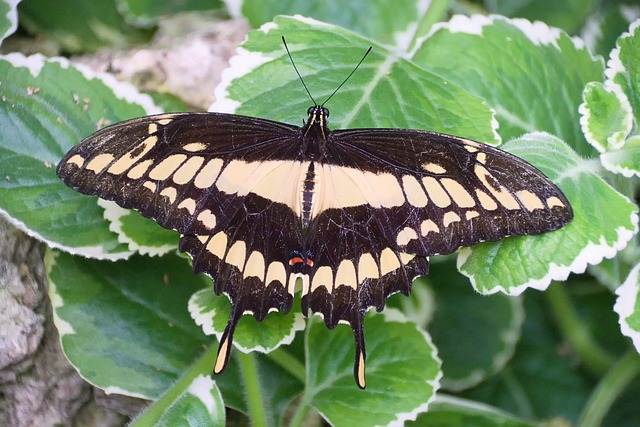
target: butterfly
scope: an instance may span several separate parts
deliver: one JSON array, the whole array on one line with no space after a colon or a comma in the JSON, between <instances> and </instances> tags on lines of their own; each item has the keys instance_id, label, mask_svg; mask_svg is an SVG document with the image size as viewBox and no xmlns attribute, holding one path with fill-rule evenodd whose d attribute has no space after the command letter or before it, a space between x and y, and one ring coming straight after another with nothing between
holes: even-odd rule
<instances>
[{"instance_id":1,"label":"butterfly","mask_svg":"<svg viewBox=\"0 0 640 427\"><path fill-rule=\"evenodd\" d=\"M558 229L573 220L572 208L563 193L539 170L518 157L480 142L434 132L404 129L328 129L327 99L322 105L314 102L302 127L260 118L218 113L167 113L128 120L101 129L71 149L58 164L57 175L72 189L118 203L181 233L179 249L192 257L194 273L204 272L213 278L215 294L226 294L233 303L230 318L220 341L214 372L221 373L229 360L236 324L247 313L262 321L270 311L290 312L297 282L302 282L302 313L320 314L329 330L343 322L353 329L355 341L354 376L358 387L365 388L365 348L363 322L368 308L383 309L388 296L400 292L409 296L413 279L428 272L428 256L453 253L457 248L518 235L542 233Z\"/></svg>"}]
</instances>

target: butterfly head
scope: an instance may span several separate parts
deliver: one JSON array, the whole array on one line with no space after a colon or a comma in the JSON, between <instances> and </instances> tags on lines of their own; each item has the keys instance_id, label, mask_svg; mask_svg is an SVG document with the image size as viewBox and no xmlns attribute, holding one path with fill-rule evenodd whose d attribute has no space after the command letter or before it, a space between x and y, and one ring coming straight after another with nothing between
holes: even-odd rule
<instances>
[{"instance_id":1,"label":"butterfly head","mask_svg":"<svg viewBox=\"0 0 640 427\"><path fill-rule=\"evenodd\" d=\"M319 123L322 127L326 126L330 114L329 110L321 105L315 105L310 107L307 111L308 117L308 124Z\"/></svg>"}]
</instances>

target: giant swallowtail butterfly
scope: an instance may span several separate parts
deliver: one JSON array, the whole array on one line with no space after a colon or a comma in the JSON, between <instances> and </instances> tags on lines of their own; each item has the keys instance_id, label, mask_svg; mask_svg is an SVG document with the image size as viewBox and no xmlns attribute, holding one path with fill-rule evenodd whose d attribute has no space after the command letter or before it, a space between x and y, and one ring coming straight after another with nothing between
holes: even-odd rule
<instances>
[{"instance_id":1,"label":"giant swallowtail butterfly","mask_svg":"<svg viewBox=\"0 0 640 427\"><path fill-rule=\"evenodd\" d=\"M217 113L179 113L155 115L129 120L98 130L67 153L56 170L65 184L80 192L112 200L181 233L179 249L192 255L194 273L205 272L213 278L215 293L229 296L233 309L221 341L214 371L220 373L228 363L235 328L243 314L251 314L260 322L270 311L290 311L297 279L302 281L302 311L320 313L329 329L342 322L351 325L355 336L355 382L365 388L363 319L370 306L381 312L389 295L399 292L409 295L413 278L428 273L428 256L451 253L461 247L518 235L543 233L560 228L573 219L572 209L562 192L536 168L513 155L482 143L434 132L399 129L359 129L331 130L327 127L328 109L314 102L302 127L259 118Z\"/></svg>"}]
</instances>

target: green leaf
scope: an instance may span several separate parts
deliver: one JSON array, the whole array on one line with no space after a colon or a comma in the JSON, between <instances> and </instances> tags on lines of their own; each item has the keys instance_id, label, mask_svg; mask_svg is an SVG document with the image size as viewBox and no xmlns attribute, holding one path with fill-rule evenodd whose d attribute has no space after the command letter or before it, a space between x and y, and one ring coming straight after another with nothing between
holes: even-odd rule
<instances>
[{"instance_id":1,"label":"green leaf","mask_svg":"<svg viewBox=\"0 0 640 427\"><path fill-rule=\"evenodd\" d=\"M129 251L139 253L143 255L162 255L170 251L177 249L180 235L175 231L163 228L154 221L144 217L136 211L119 207L115 202L108 201L100 199L98 203L104 210L104 218L110 222L109 229L118 235L118 240L123 243L127 244Z\"/></svg>"},{"instance_id":2,"label":"green leaf","mask_svg":"<svg viewBox=\"0 0 640 427\"><path fill-rule=\"evenodd\" d=\"M305 329L305 322L301 312L284 314L279 312L274 312L268 314L263 322L259 322L252 316L244 316L238 324L234 337L234 346L244 353L255 351L268 353L283 345L291 344L296 332ZM204 289L192 296L189 302L189 311L196 324L200 325L206 335L213 335L220 339L228 322L231 312L231 303L225 296L216 296L211 289Z\"/></svg>"},{"instance_id":3,"label":"green leaf","mask_svg":"<svg viewBox=\"0 0 640 427\"><path fill-rule=\"evenodd\" d=\"M437 348L440 358L444 361L442 387L454 391L465 389L476 385L490 376L503 369L513 355L524 319L524 314L521 299L500 295L494 295L488 298L473 291L467 278L457 272L452 261L431 264L428 280L432 285L435 310L427 328Z\"/></svg>"},{"instance_id":4,"label":"green leaf","mask_svg":"<svg viewBox=\"0 0 640 427\"><path fill-rule=\"evenodd\" d=\"M531 21L541 21L551 26L558 27L570 33L576 33L582 28L585 21L594 8L599 2L596 0L555 0L552 2L542 2L538 0L486 0L484 3L489 12L516 18L525 18Z\"/></svg>"},{"instance_id":5,"label":"green leaf","mask_svg":"<svg viewBox=\"0 0 640 427\"><path fill-rule=\"evenodd\" d=\"M336 25L388 44L396 43L401 39L406 39L408 34L412 33L412 27L425 13L425 5L418 2L379 0L355 0L347 2L336 0L327 0L319 2L310 2L291 0L244 0L240 2L226 2L230 12L235 18L247 18L251 26L255 28L274 19L278 15L284 14L289 15L298 14ZM291 42L295 38L287 33L283 33ZM393 19L388 18L393 15Z\"/></svg>"},{"instance_id":6,"label":"green leaf","mask_svg":"<svg viewBox=\"0 0 640 427\"><path fill-rule=\"evenodd\" d=\"M134 44L148 42L152 32L129 26L117 10L114 0L94 0L90 1L58 0L54 3L48 0L29 0L21 3L19 7L21 23L31 32L49 40L57 42L65 51L78 52L94 51L102 47L108 46L112 48L124 48Z\"/></svg>"},{"instance_id":7,"label":"green leaf","mask_svg":"<svg viewBox=\"0 0 640 427\"><path fill-rule=\"evenodd\" d=\"M126 261L113 262L90 260L50 250L45 257L50 296L54 310L54 319L59 332L64 353L83 378L106 391L146 398L155 398L175 382L185 369L199 356L208 340L190 318L186 309L188 300L193 293L208 285L204 277L194 277L184 259L173 255L157 258L136 256Z\"/></svg>"},{"instance_id":8,"label":"green leaf","mask_svg":"<svg viewBox=\"0 0 640 427\"><path fill-rule=\"evenodd\" d=\"M640 290L640 264L637 264L631 271L623 284L616 291L617 298L614 310L619 316L619 321L622 334L631 338L637 351L640 352L640 300L638 297Z\"/></svg>"},{"instance_id":9,"label":"green leaf","mask_svg":"<svg viewBox=\"0 0 640 427\"><path fill-rule=\"evenodd\" d=\"M17 9L17 5L22 0L0 0L0 45L3 43L1 42L16 31L18 22Z\"/></svg>"},{"instance_id":10,"label":"green leaf","mask_svg":"<svg viewBox=\"0 0 640 427\"><path fill-rule=\"evenodd\" d=\"M96 199L84 196L66 187L55 175L55 166L67 150L81 139L105 124L158 111L147 96L141 96L132 86L116 82L112 76L95 74L82 67L72 65L64 59L46 59L39 55L25 57L20 54L10 54L0 58L0 74L2 82L2 100L0 104L0 127L2 134L0 141L0 211L14 224L30 235L46 242L50 246L85 255L102 258L120 258L130 255L108 229L108 224L102 217L102 210L96 205Z\"/></svg>"},{"instance_id":11,"label":"green leaf","mask_svg":"<svg viewBox=\"0 0 640 427\"><path fill-rule=\"evenodd\" d=\"M606 72L607 78L620 87L630 103L633 111L636 125L640 124L640 19L632 24L628 33L624 33L618 40L615 48L611 53Z\"/></svg>"},{"instance_id":12,"label":"green leaf","mask_svg":"<svg viewBox=\"0 0 640 427\"><path fill-rule=\"evenodd\" d=\"M601 161L604 167L611 172L618 173L628 178L634 176L640 176L640 135L636 135L626 140L623 149L613 151L609 151L601 155Z\"/></svg>"},{"instance_id":13,"label":"green leaf","mask_svg":"<svg viewBox=\"0 0 640 427\"><path fill-rule=\"evenodd\" d=\"M630 104L625 95L618 90L617 86L609 85L609 87L599 82L592 82L586 85L583 95L584 102L580 107L580 112L582 116L580 120L584 133L588 142L601 153L610 150L616 150L623 147L626 138L633 126L633 117Z\"/></svg>"},{"instance_id":14,"label":"green leaf","mask_svg":"<svg viewBox=\"0 0 640 427\"><path fill-rule=\"evenodd\" d=\"M567 197L574 211L574 220L562 229L538 236L525 236L508 238L498 242L478 244L472 248L465 248L459 251L458 266L461 272L469 277L477 291L488 294L500 291L516 296L527 288L546 289L551 280L565 280L570 272L583 273L588 264L597 264L604 258L611 258L626 245L638 229L638 207L618 192L592 171L592 163L579 157L564 143L551 135L536 133L506 143L501 147L536 166L558 185Z\"/></svg>"},{"instance_id":15,"label":"green leaf","mask_svg":"<svg viewBox=\"0 0 640 427\"><path fill-rule=\"evenodd\" d=\"M162 416L152 425L157 426L178 427L182 426L186 427L195 426L203 427L207 426L216 427L221 427L225 426L225 409L221 394L213 380L207 376L199 375L191 384L187 390L183 393L168 407L163 409ZM139 423L134 422L131 427L139 426Z\"/></svg>"},{"instance_id":16,"label":"green leaf","mask_svg":"<svg viewBox=\"0 0 640 427\"><path fill-rule=\"evenodd\" d=\"M587 86L584 93L585 102L580 107L582 127L587 139L601 154L600 159L604 167L611 172L627 177L640 176L640 137L637 130L640 114L640 103L637 99L640 95L640 69L635 62L640 62L640 19L631 26L630 32L622 35L618 40L616 47L611 53L606 71L607 79L603 85L594 83ZM634 135L629 137L632 130Z\"/></svg>"},{"instance_id":17,"label":"green leaf","mask_svg":"<svg viewBox=\"0 0 640 427\"><path fill-rule=\"evenodd\" d=\"M211 106L210 110L262 117L285 122L299 124L311 103L304 91L282 44L281 35L286 33L293 58L313 96L319 102L325 101L348 75L369 46L373 45L373 49L363 64L348 82L326 105L331 111L331 128L383 127L427 129L458 135L490 143L498 140L494 127L493 114L480 98L471 95L456 85L421 69L387 48L341 28L299 17L287 17L279 16L270 25L250 32L238 55L231 59L231 67L224 72L221 84L217 87L215 96L218 101Z\"/></svg>"},{"instance_id":18,"label":"green leaf","mask_svg":"<svg viewBox=\"0 0 640 427\"><path fill-rule=\"evenodd\" d=\"M119 11L125 15L127 22L132 23L138 26L149 26L157 24L163 17L174 15L181 12L201 12L219 9L222 5L221 1L217 0L182 0L178 2L170 0L116 0L116 4Z\"/></svg>"},{"instance_id":19,"label":"green leaf","mask_svg":"<svg viewBox=\"0 0 640 427\"><path fill-rule=\"evenodd\" d=\"M601 59L593 56L579 39L573 39L559 29L551 28L541 22L532 23L524 20L512 20L498 16L487 17L478 15L467 17L456 15L448 23L436 24L430 35L418 49L414 57L416 63L448 80L456 83L470 92L485 99L496 112L500 134L505 141L529 132L546 131L563 139L581 154L593 154L593 150L586 144L579 123L578 107L582 101L582 91L588 82L602 80L604 66ZM454 52L466 52L461 55Z\"/></svg>"},{"instance_id":20,"label":"green leaf","mask_svg":"<svg viewBox=\"0 0 640 427\"><path fill-rule=\"evenodd\" d=\"M540 424L524 421L497 408L472 401L449 396L445 396L439 395L430 407L427 413L421 414L415 422L409 422L405 424L408 427L455 427L459 426L490 427L498 426L503 427L533 427Z\"/></svg>"},{"instance_id":21,"label":"green leaf","mask_svg":"<svg viewBox=\"0 0 640 427\"><path fill-rule=\"evenodd\" d=\"M428 335L414 324L406 321L399 311L388 309L381 315L368 315L365 321L365 330L372 331L367 337L366 390L360 390L354 386L353 370L354 350L352 330L344 325L328 333L323 322L313 318L308 322L305 339L307 376L306 387L299 404L300 409L312 405L332 425L349 425L368 426L391 424L413 419L420 413L426 411L439 386L440 372L440 362Z\"/></svg>"},{"instance_id":22,"label":"green leaf","mask_svg":"<svg viewBox=\"0 0 640 427\"><path fill-rule=\"evenodd\" d=\"M581 33L581 36L594 53L601 55L606 57L615 46L617 39L623 32L627 31L631 23L635 20L640 17L640 9L623 3L617 4L605 4L599 9L597 13L591 15Z\"/></svg>"},{"instance_id":23,"label":"green leaf","mask_svg":"<svg viewBox=\"0 0 640 427\"><path fill-rule=\"evenodd\" d=\"M503 371L474 388L460 393L459 397L494 406L517 416L535 420L540 420L554 418L559 419L576 420L593 386L592 379L586 377L570 353L558 350L566 347L566 342L558 336L557 327L545 301L546 293L527 293L524 298L526 317L521 336L513 359ZM610 301L604 299L603 307Z\"/></svg>"}]
</instances>

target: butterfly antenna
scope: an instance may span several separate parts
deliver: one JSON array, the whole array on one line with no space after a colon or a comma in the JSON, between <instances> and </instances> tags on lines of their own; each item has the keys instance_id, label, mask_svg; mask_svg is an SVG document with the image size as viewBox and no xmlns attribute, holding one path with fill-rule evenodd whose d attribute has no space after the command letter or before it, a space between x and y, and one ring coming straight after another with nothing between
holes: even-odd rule
<instances>
[{"instance_id":1,"label":"butterfly antenna","mask_svg":"<svg viewBox=\"0 0 640 427\"><path fill-rule=\"evenodd\" d=\"M324 106L338 91L356 71L363 62L372 49L372 46L370 46L363 56L359 62L351 72L344 80L334 91L320 106Z\"/></svg>"},{"instance_id":2,"label":"butterfly antenna","mask_svg":"<svg viewBox=\"0 0 640 427\"><path fill-rule=\"evenodd\" d=\"M318 105L314 98L313 98L304 81L296 66L288 47L284 36L282 36L282 40L285 48L292 64L294 68L308 95L314 104L314 105Z\"/></svg>"}]
</instances>

